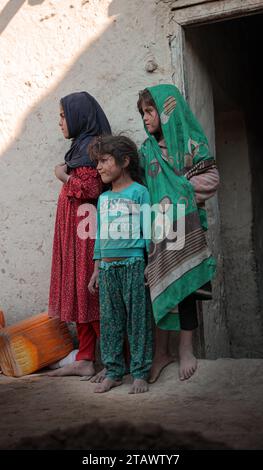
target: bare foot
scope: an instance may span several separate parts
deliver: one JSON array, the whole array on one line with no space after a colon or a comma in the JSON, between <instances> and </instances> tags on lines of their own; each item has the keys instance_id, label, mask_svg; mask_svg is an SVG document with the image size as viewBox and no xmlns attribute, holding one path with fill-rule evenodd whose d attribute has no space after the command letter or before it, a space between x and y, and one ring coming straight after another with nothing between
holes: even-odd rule
<instances>
[{"instance_id":1,"label":"bare foot","mask_svg":"<svg viewBox=\"0 0 263 470\"><path fill-rule=\"evenodd\" d=\"M190 378L194 373L197 368L197 360L193 353L193 344L192 346L193 330L180 330L179 357L179 376L180 380L186 380Z\"/></svg>"},{"instance_id":2,"label":"bare foot","mask_svg":"<svg viewBox=\"0 0 263 470\"><path fill-rule=\"evenodd\" d=\"M103 369L95 375L92 377L90 381L93 383L103 383L101 382L105 379L107 370L105 367L104 369Z\"/></svg>"},{"instance_id":3,"label":"bare foot","mask_svg":"<svg viewBox=\"0 0 263 470\"><path fill-rule=\"evenodd\" d=\"M129 394L135 394L147 392L149 389L149 387L147 381L143 379L134 379L134 381L131 388L129 392Z\"/></svg>"},{"instance_id":4,"label":"bare foot","mask_svg":"<svg viewBox=\"0 0 263 470\"><path fill-rule=\"evenodd\" d=\"M92 361L85 360L81 360L79 361L75 361L71 364L66 365L63 367L55 370L47 374L49 376L93 376L95 373L94 365Z\"/></svg>"},{"instance_id":5,"label":"bare foot","mask_svg":"<svg viewBox=\"0 0 263 470\"><path fill-rule=\"evenodd\" d=\"M94 375L83 375L85 376L81 376L80 381L90 381L93 376Z\"/></svg>"},{"instance_id":6,"label":"bare foot","mask_svg":"<svg viewBox=\"0 0 263 470\"><path fill-rule=\"evenodd\" d=\"M94 391L94 393L101 393L108 392L109 390L122 384L122 381L120 380L114 380L106 377L102 382L97 385Z\"/></svg>"},{"instance_id":7,"label":"bare foot","mask_svg":"<svg viewBox=\"0 0 263 470\"><path fill-rule=\"evenodd\" d=\"M179 372L179 376L180 380L186 380L188 379L193 375L197 368L197 360L196 358L191 351L180 351L179 355L180 357Z\"/></svg>"},{"instance_id":8,"label":"bare foot","mask_svg":"<svg viewBox=\"0 0 263 470\"><path fill-rule=\"evenodd\" d=\"M148 381L149 383L153 383L156 382L164 368L171 363L174 362L174 358L170 355L166 354L163 354L155 357L150 371L150 375Z\"/></svg>"}]
</instances>

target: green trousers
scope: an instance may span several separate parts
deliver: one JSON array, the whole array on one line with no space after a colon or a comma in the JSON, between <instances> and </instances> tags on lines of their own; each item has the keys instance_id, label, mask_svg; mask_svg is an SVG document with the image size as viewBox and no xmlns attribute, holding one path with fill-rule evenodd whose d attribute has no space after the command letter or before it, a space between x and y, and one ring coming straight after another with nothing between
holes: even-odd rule
<instances>
[{"instance_id":1,"label":"green trousers","mask_svg":"<svg viewBox=\"0 0 263 470\"><path fill-rule=\"evenodd\" d=\"M100 315L101 333L100 337L101 353L102 362L107 369L107 377L115 380L122 378L126 370L124 356L124 341L126 334L128 337L131 357L130 368L131 375L136 379L140 378L147 379L151 367L153 347L151 303L149 293L144 284L144 277L145 263L143 258L137 258L133 257L120 261L116 261L109 263L101 262L99 276L100 308Z\"/></svg>"}]
</instances>

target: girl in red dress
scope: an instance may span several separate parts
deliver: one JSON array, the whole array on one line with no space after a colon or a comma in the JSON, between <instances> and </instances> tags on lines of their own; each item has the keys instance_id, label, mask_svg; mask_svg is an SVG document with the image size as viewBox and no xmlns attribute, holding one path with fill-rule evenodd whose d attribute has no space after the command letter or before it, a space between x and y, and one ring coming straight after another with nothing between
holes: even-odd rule
<instances>
[{"instance_id":1,"label":"girl in red dress","mask_svg":"<svg viewBox=\"0 0 263 470\"><path fill-rule=\"evenodd\" d=\"M48 312L51 317L59 317L61 321L70 322L76 322L79 344L79 350L74 362L50 373L49 375L69 375L92 376L95 372L94 367L96 340L99 336L99 306L98 293L94 295L90 294L88 287L89 281L94 269L93 255L94 245L94 239L89 237L87 229L80 237L80 223L88 214L78 208L83 204L91 204L96 207L97 200L102 190L102 183L94 164L90 159L87 150L88 145L94 136L111 133L110 125L101 107L93 97L84 91L68 95L60 100L60 119L59 124L65 139L72 139L71 147L65 156L65 161L55 167L55 175L63 184L58 200L53 247L49 302Z\"/></svg>"}]
</instances>

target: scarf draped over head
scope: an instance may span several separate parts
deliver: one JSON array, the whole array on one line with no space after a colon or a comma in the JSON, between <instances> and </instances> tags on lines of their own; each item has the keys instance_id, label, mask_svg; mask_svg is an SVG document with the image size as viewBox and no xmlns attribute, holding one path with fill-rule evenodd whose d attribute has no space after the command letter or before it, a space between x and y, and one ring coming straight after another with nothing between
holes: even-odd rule
<instances>
[{"instance_id":1,"label":"scarf draped over head","mask_svg":"<svg viewBox=\"0 0 263 470\"><path fill-rule=\"evenodd\" d=\"M209 151L208 142L200 125L179 90L173 85L162 84L157 86L147 88L153 99L160 118L161 129L167 148L167 157L163 154L154 135L150 134L145 126L148 137L141 147L141 165L145 175L145 180L149 190L152 204L159 204L164 215L167 208L166 203L173 209L171 222L173 234L166 236L161 240L153 239L150 248L148 267L148 280L150 289L154 315L156 323L160 328L170 330L180 330L180 324L178 310L178 303L212 279L215 269L215 262L207 246L203 228L207 228L205 209L199 210L196 204L194 189L188 179L194 174L198 174L215 165L214 160ZM178 221L181 217L177 210L177 204L183 204L185 212L185 234L183 242L179 246L177 237Z\"/></svg>"},{"instance_id":2,"label":"scarf draped over head","mask_svg":"<svg viewBox=\"0 0 263 470\"><path fill-rule=\"evenodd\" d=\"M87 147L94 137L103 134L111 134L111 130L110 125L104 112L94 97L86 92L77 92L66 96L61 99L61 103L67 124L69 134L69 138L73 139L71 146L65 157L65 162L69 168L86 167L95 167L95 163L92 162L88 154Z\"/></svg>"}]
</instances>

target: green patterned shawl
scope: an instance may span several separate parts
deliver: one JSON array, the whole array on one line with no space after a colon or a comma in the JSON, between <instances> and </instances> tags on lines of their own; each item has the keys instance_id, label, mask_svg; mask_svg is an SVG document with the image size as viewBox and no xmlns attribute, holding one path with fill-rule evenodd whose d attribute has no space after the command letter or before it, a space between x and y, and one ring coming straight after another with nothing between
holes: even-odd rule
<instances>
[{"instance_id":1,"label":"green patterned shawl","mask_svg":"<svg viewBox=\"0 0 263 470\"><path fill-rule=\"evenodd\" d=\"M205 211L198 210L193 187L186 177L195 168L197 173L203 171L207 168L213 166L214 161L209 152L208 143L201 127L177 88L173 85L162 84L148 89L152 96L159 114L163 134L168 150L168 158L164 157L155 137L146 130L148 137L141 147L141 165L145 174L145 181L150 193L152 204L171 203L174 207L173 231L177 231L177 211L175 206L179 203L185 205L185 246L179 250L171 250L171 244L177 240L164 239L156 243L152 242L150 248L148 270L148 278L155 320L158 327L169 330L180 330L180 325L178 311L178 303L202 286L212 278L215 271L215 262L207 246L203 228L207 228Z\"/></svg>"}]
</instances>

